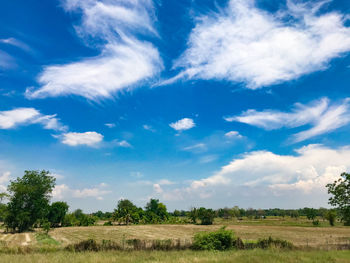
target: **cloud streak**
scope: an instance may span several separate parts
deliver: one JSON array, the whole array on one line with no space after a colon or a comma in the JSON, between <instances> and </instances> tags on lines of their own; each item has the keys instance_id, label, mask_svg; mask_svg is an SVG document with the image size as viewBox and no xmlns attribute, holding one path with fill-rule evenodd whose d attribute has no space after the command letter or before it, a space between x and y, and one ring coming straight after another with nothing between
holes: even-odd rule
<instances>
[{"instance_id":1,"label":"cloud streak","mask_svg":"<svg viewBox=\"0 0 350 263\"><path fill-rule=\"evenodd\" d=\"M301 76L313 72L327 69L331 60L341 56L350 51L350 28L345 25L347 18L344 14L337 12L320 13L320 8L329 1L324 1L302 4L297 4L292 0L287 1L287 7L275 13L270 13L261 9L257 8L253 0L231 0L225 9L197 17L195 26L190 34L187 45L187 49L173 66L183 70L175 77L165 82L165 84L174 82L180 79L202 79L207 80L211 79L245 83L247 88L255 89L299 78Z\"/></svg>"},{"instance_id":2,"label":"cloud streak","mask_svg":"<svg viewBox=\"0 0 350 263\"><path fill-rule=\"evenodd\" d=\"M82 18L81 24L75 27L78 35L85 39L88 44L101 51L98 56L83 59L79 61L61 65L46 66L43 71L38 77L39 88L28 88L25 95L29 98L40 98L70 95L79 95L91 100L111 97L118 91L135 87L152 78L160 72L163 66L159 53L156 47L148 41L140 39L136 36L154 37L158 36L153 26L154 19L152 1L146 0L124 1L126 0L111 1L105 0L101 1L93 0L63 0L65 10L69 12L82 12Z\"/></svg>"},{"instance_id":3,"label":"cloud streak","mask_svg":"<svg viewBox=\"0 0 350 263\"><path fill-rule=\"evenodd\" d=\"M5 111L0 111L0 129L11 129L21 125L40 124L46 129L59 131L63 131L67 130L67 126L62 125L56 115L43 115L37 110L33 108L16 108L16 109Z\"/></svg>"},{"instance_id":4,"label":"cloud streak","mask_svg":"<svg viewBox=\"0 0 350 263\"><path fill-rule=\"evenodd\" d=\"M306 105L296 103L290 112L284 112L273 110L258 111L251 109L244 112L240 116L225 117L224 120L231 122L235 121L247 124L268 130L272 130L284 128L294 128L309 125L311 128L300 132L293 135L292 142L300 142L322 134L329 133L350 123L350 99L348 98L339 103L335 103L331 104L328 98L322 98L322 99L314 101Z\"/></svg>"}]
</instances>

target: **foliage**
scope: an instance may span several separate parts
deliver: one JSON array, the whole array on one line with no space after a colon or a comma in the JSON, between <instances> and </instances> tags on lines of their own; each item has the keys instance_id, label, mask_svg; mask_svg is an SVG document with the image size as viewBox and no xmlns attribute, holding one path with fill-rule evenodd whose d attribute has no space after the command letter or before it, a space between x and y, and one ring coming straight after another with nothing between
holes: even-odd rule
<instances>
[{"instance_id":1,"label":"foliage","mask_svg":"<svg viewBox=\"0 0 350 263\"><path fill-rule=\"evenodd\" d=\"M6 226L14 231L22 232L31 228L37 220L43 219L47 217L49 206L50 195L55 185L55 178L49 175L48 171L43 170L41 171L25 171L23 178L18 178L14 181L11 181L8 187L8 191L10 194L5 221Z\"/></svg>"},{"instance_id":2,"label":"foliage","mask_svg":"<svg viewBox=\"0 0 350 263\"><path fill-rule=\"evenodd\" d=\"M317 213L316 209L312 208L305 208L305 211L307 219L312 220L314 220L316 218L317 214Z\"/></svg>"},{"instance_id":3,"label":"foliage","mask_svg":"<svg viewBox=\"0 0 350 263\"><path fill-rule=\"evenodd\" d=\"M202 207L198 209L198 217L201 221L201 224L204 225L209 225L213 224L214 219L216 214L215 215L215 211L211 209L207 209L203 207Z\"/></svg>"},{"instance_id":4,"label":"foliage","mask_svg":"<svg viewBox=\"0 0 350 263\"><path fill-rule=\"evenodd\" d=\"M148 223L159 223L168 219L169 215L167 211L167 210L166 206L157 199L150 199L145 208L146 209L145 214L147 224Z\"/></svg>"},{"instance_id":5,"label":"foliage","mask_svg":"<svg viewBox=\"0 0 350 263\"><path fill-rule=\"evenodd\" d=\"M332 183L325 186L328 188L328 193L332 195L333 196L329 198L329 203L330 205L338 207L340 217L346 226L350 226L350 174L348 173L342 173L340 178Z\"/></svg>"},{"instance_id":6,"label":"foliage","mask_svg":"<svg viewBox=\"0 0 350 263\"><path fill-rule=\"evenodd\" d=\"M312 223L314 226L319 226L320 224L319 220L313 220Z\"/></svg>"},{"instance_id":7,"label":"foliage","mask_svg":"<svg viewBox=\"0 0 350 263\"><path fill-rule=\"evenodd\" d=\"M62 226L91 226L95 224L98 218L92 215L88 215L83 213L81 209L77 209L72 213L66 214L63 220Z\"/></svg>"},{"instance_id":8,"label":"foliage","mask_svg":"<svg viewBox=\"0 0 350 263\"><path fill-rule=\"evenodd\" d=\"M124 222L127 226L130 222L134 223L138 223L140 221L140 217L139 210L132 202L126 199L122 200L119 200L117 208L115 211L113 216L114 220L118 220L120 222Z\"/></svg>"},{"instance_id":9,"label":"foliage","mask_svg":"<svg viewBox=\"0 0 350 263\"><path fill-rule=\"evenodd\" d=\"M200 232L196 234L195 234L193 242L193 249L198 250L227 250L232 248L235 240L233 232L229 230L225 230L224 226L223 228L220 229L216 231L210 232Z\"/></svg>"},{"instance_id":10,"label":"foliage","mask_svg":"<svg viewBox=\"0 0 350 263\"><path fill-rule=\"evenodd\" d=\"M66 202L56 202L52 203L49 209L48 217L48 221L50 222L52 227L57 227L62 225L66 214L67 214L69 206L68 206Z\"/></svg>"},{"instance_id":11,"label":"foliage","mask_svg":"<svg viewBox=\"0 0 350 263\"><path fill-rule=\"evenodd\" d=\"M331 226L335 226L334 225L336 218L337 214L335 210L329 210L328 212L327 210L325 217L329 222Z\"/></svg>"},{"instance_id":12,"label":"foliage","mask_svg":"<svg viewBox=\"0 0 350 263\"><path fill-rule=\"evenodd\" d=\"M188 216L194 225L195 224L197 223L198 216L198 212L197 208L193 207L188 214Z\"/></svg>"}]
</instances>

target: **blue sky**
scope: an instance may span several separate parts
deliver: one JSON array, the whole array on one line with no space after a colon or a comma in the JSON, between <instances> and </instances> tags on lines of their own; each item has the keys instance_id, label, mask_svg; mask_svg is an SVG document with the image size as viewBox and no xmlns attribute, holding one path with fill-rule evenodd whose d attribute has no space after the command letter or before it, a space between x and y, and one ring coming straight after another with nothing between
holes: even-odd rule
<instances>
[{"instance_id":1,"label":"blue sky","mask_svg":"<svg viewBox=\"0 0 350 263\"><path fill-rule=\"evenodd\" d=\"M241 207L268 208L272 207L293 208L308 206L327 206L327 194L324 186L338 177L340 173L349 170L350 144L349 128L350 120L349 80L350 72L350 3L345 0L315 1L239 0L223 1L183 0L179 1L123 0L13 0L0 3L0 190L4 190L10 180L22 175L25 169L48 169L57 177L57 185L53 193L54 200L66 200L72 209L81 208L87 211L112 210L120 198L127 198L143 207L150 197L162 200L170 209L188 209L192 206L220 207L237 205Z\"/></svg>"}]
</instances>

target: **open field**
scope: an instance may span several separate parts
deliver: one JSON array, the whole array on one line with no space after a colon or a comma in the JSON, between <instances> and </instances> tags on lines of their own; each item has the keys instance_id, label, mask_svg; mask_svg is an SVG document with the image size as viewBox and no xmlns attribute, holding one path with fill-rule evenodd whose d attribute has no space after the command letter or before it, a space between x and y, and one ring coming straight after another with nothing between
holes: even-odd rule
<instances>
[{"instance_id":1,"label":"open field","mask_svg":"<svg viewBox=\"0 0 350 263\"><path fill-rule=\"evenodd\" d=\"M115 252L95 252L75 253L63 252L19 255L1 255L1 263L21 262L59 263L63 262L86 263L97 263L102 262L109 263L116 262L120 263L127 262L172 262L176 263L205 262L233 262L237 263L244 262L256 263L267 262L271 263L278 262L290 263L303 262L325 263L332 262L347 263L350 259L350 251L283 251L263 250L241 251L211 252L205 251L201 252L188 251L172 251L168 252L156 251L149 252L145 251L124 252L117 251Z\"/></svg>"},{"instance_id":2,"label":"open field","mask_svg":"<svg viewBox=\"0 0 350 263\"><path fill-rule=\"evenodd\" d=\"M50 230L50 235L53 239L51 243L55 245L55 239L58 246L62 247L67 245L89 239L95 239L96 241L109 240L120 242L129 239L153 240L158 239L171 239L175 240L180 239L181 243L190 242L195 233L201 231L210 231L215 230L223 226L218 224L209 226L193 225L165 225L141 225L119 226L106 226L72 227L58 228ZM265 225L227 224L227 229L233 230L236 235L246 240L254 240L269 237L284 239L290 241L295 245L299 247L307 247L321 249L335 249L343 245L350 245L350 227L307 227L297 226ZM37 231L17 234L0 233L0 243L4 246L37 246L42 244L37 239Z\"/></svg>"}]
</instances>

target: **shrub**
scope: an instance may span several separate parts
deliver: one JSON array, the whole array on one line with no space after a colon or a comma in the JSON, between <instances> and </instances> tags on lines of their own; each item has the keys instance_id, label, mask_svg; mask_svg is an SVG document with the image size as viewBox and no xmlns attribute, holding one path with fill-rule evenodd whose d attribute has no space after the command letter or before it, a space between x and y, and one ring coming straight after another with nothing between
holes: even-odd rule
<instances>
[{"instance_id":1,"label":"shrub","mask_svg":"<svg viewBox=\"0 0 350 263\"><path fill-rule=\"evenodd\" d=\"M319 226L320 225L319 220L313 220L312 223L314 226Z\"/></svg>"},{"instance_id":2,"label":"shrub","mask_svg":"<svg viewBox=\"0 0 350 263\"><path fill-rule=\"evenodd\" d=\"M67 250L78 252L91 251L99 251L101 248L99 244L93 239L90 239L79 242L79 243L67 246Z\"/></svg>"},{"instance_id":3,"label":"shrub","mask_svg":"<svg viewBox=\"0 0 350 263\"><path fill-rule=\"evenodd\" d=\"M290 242L285 240L279 239L273 239L272 237L268 237L270 238L261 239L260 238L256 244L258 249L259 248L264 249L271 248L274 247L272 248L290 249L294 248L294 245Z\"/></svg>"},{"instance_id":4,"label":"shrub","mask_svg":"<svg viewBox=\"0 0 350 263\"><path fill-rule=\"evenodd\" d=\"M113 225L111 221L108 221L103 224L105 226L112 226Z\"/></svg>"},{"instance_id":5,"label":"shrub","mask_svg":"<svg viewBox=\"0 0 350 263\"><path fill-rule=\"evenodd\" d=\"M225 230L225 227L213 232L202 232L195 234L193 244L193 249L198 250L227 250L232 248L235 240L233 232L229 230Z\"/></svg>"}]
</instances>

